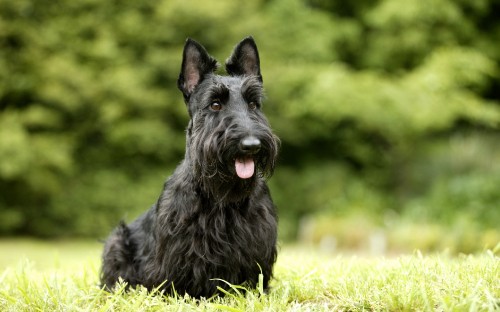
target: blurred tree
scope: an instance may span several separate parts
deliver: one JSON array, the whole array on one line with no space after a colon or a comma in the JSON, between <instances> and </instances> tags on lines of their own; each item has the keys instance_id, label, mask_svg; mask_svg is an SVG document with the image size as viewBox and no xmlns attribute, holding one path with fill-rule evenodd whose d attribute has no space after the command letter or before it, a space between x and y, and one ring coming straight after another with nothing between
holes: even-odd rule
<instances>
[{"instance_id":1,"label":"blurred tree","mask_svg":"<svg viewBox=\"0 0 500 312\"><path fill-rule=\"evenodd\" d=\"M236 41L251 33L256 39L261 53L263 77L269 95L264 108L283 143L280 166L271 182L281 217L285 238L294 237L300 216L324 212L341 214L355 211L381 216L390 211L417 218L450 221L458 210L484 226L494 227L498 220L500 193L496 192L500 170L500 151L496 146L500 121L499 45L500 21L495 17L500 7L496 0L454 0L422 1L366 0L356 2L312 0L212 1L190 0L101 1L93 0L44 2L0 0L0 233L50 236L69 235L104 235L121 218L132 219L156 199L163 181L183 156L187 114L176 84L184 40L189 36L201 41L222 63Z\"/></svg>"}]
</instances>

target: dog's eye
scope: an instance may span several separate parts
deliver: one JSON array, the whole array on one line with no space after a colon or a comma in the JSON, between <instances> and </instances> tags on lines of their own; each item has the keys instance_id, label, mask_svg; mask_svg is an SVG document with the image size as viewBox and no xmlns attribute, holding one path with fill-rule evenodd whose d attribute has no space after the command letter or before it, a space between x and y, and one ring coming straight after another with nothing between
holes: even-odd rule
<instances>
[{"instance_id":1,"label":"dog's eye","mask_svg":"<svg viewBox=\"0 0 500 312\"><path fill-rule=\"evenodd\" d=\"M254 102L250 102L248 105L249 109L251 110L255 110L257 108L257 104Z\"/></svg>"},{"instance_id":2,"label":"dog's eye","mask_svg":"<svg viewBox=\"0 0 500 312\"><path fill-rule=\"evenodd\" d=\"M211 110L216 111L220 111L222 109L222 105L217 101L215 101L210 104L210 106Z\"/></svg>"}]
</instances>

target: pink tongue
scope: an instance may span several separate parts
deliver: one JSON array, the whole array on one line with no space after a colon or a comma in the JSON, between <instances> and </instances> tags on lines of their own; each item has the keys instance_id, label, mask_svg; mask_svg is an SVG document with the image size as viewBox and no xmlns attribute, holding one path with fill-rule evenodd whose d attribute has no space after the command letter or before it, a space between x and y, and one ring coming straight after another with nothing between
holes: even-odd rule
<instances>
[{"instance_id":1,"label":"pink tongue","mask_svg":"<svg viewBox=\"0 0 500 312\"><path fill-rule=\"evenodd\" d=\"M253 158L249 157L247 158L237 158L235 161L235 167L237 175L242 179L247 179L253 176L254 172L254 163Z\"/></svg>"}]
</instances>

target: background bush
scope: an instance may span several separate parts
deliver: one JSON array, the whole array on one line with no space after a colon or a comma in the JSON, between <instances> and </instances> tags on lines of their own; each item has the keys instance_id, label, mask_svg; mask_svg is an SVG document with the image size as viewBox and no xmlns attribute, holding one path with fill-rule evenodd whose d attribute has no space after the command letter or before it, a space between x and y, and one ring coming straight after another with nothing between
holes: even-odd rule
<instances>
[{"instance_id":1,"label":"background bush","mask_svg":"<svg viewBox=\"0 0 500 312\"><path fill-rule=\"evenodd\" d=\"M268 98L264 109L283 143L279 167L270 183L280 214L282 239L296 238L305 217L364 215L377 227L385 224L390 216L424 222L457 225L464 219L476 227L492 231L495 241L500 235L496 229L500 220L500 150L499 143L500 107L499 64L500 60L498 0L431 0L366 0L353 2L313 0L210 1L158 0L130 1L64 0L58 1L0 0L0 233L51 237L64 235L103 236L122 218L131 220L156 200L163 182L184 154L184 130L188 117L176 83L184 41L188 36L200 41L222 62L236 42L252 33L259 46ZM315 236L327 235L317 226Z\"/></svg>"}]
</instances>

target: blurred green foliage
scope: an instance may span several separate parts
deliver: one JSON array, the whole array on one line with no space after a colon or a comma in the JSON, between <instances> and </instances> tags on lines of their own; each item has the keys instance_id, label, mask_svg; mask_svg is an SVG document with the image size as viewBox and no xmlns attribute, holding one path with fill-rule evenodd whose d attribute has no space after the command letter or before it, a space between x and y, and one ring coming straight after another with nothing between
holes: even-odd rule
<instances>
[{"instance_id":1,"label":"blurred green foliage","mask_svg":"<svg viewBox=\"0 0 500 312\"><path fill-rule=\"evenodd\" d=\"M279 167L270 182L280 215L282 239L296 237L303 216L363 214L383 224L387 215L453 226L465 220L484 229L496 229L500 221L500 90L499 75L500 53L500 21L497 16L500 5L496 0L364 0L360 1L292 0L227 1L175 0L61 1L0 0L0 233L46 236L77 235L103 236L122 218L133 219L155 201L163 182L184 154L184 130L188 117L176 83L184 40L189 36L200 41L222 62L236 42L248 34L255 36L261 54L262 70L268 97L264 109L283 143Z\"/></svg>"}]
</instances>

